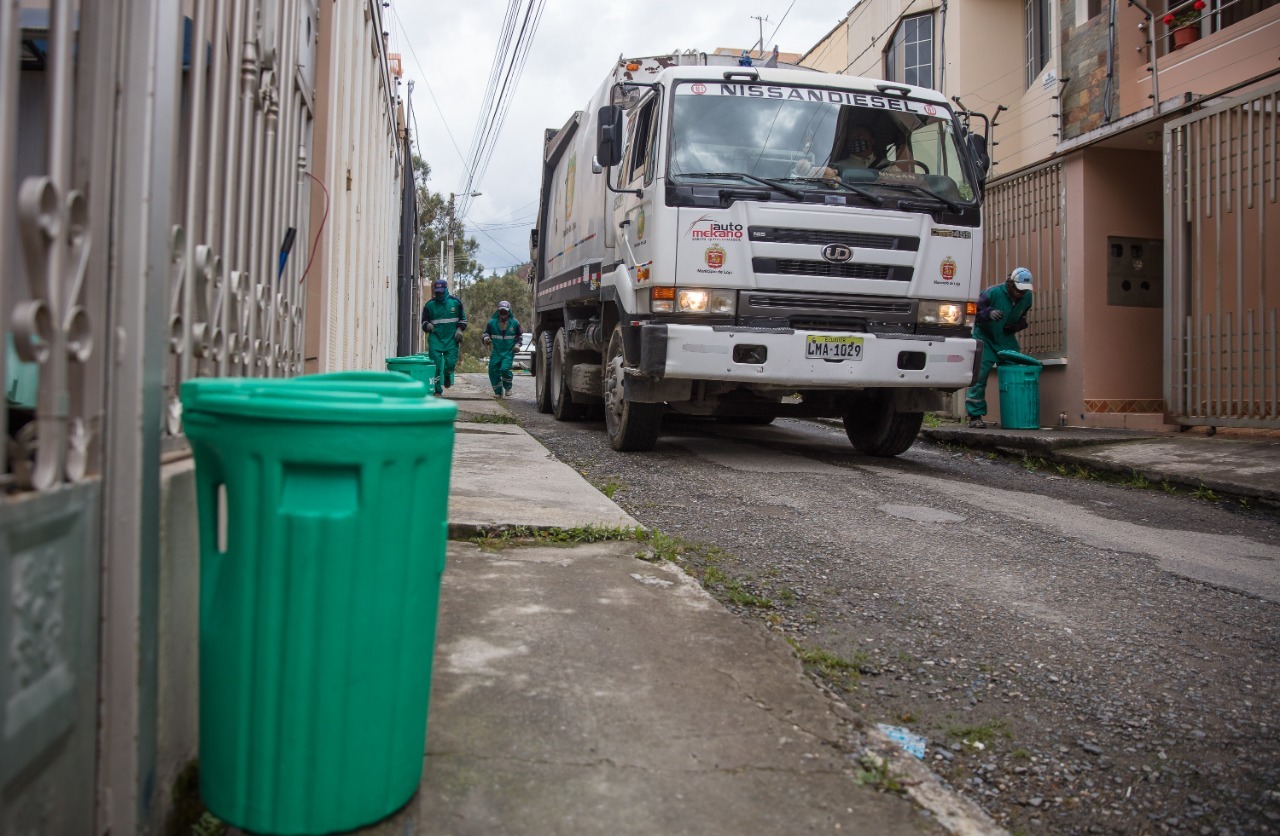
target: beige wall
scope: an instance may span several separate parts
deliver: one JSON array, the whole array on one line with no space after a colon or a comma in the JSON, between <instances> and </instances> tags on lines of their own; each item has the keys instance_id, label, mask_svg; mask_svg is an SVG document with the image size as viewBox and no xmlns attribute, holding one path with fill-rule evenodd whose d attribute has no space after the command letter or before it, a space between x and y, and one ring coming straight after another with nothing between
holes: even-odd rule
<instances>
[{"instance_id":1,"label":"beige wall","mask_svg":"<svg viewBox=\"0 0 1280 836\"><path fill-rule=\"evenodd\" d=\"M1083 154L1086 162L1082 201L1087 208L1082 233L1085 249L1080 259L1071 265L1071 279L1082 291L1085 315L1076 344L1085 363L1084 399L1158 399L1162 397L1162 354L1163 308L1120 307L1107 305L1107 271L1106 248L1108 235L1163 239L1162 161L1158 151L1087 149Z\"/></svg>"},{"instance_id":2,"label":"beige wall","mask_svg":"<svg viewBox=\"0 0 1280 836\"><path fill-rule=\"evenodd\" d=\"M842 22L805 54L799 63L804 66L830 73L842 73L848 61L848 29Z\"/></svg>"},{"instance_id":3,"label":"beige wall","mask_svg":"<svg viewBox=\"0 0 1280 836\"><path fill-rule=\"evenodd\" d=\"M1166 103L1190 93L1198 97L1212 94L1234 84L1276 69L1280 42L1280 5L1253 15L1243 21L1176 51L1158 56L1160 99ZM1118 119L1151 106L1151 78L1148 55L1137 27L1143 17L1135 8L1122 5L1117 9L1118 74L1121 81ZM1166 28L1158 18L1155 24L1157 34L1165 33Z\"/></svg>"},{"instance_id":4,"label":"beige wall","mask_svg":"<svg viewBox=\"0 0 1280 836\"><path fill-rule=\"evenodd\" d=\"M1009 173L1048 157L1056 147L1058 84L1042 85L1043 74L1028 90L1025 80L1022 0L967 0L949 6L944 34L939 4L931 0L865 0L852 11L846 21L807 54L803 64L830 72L841 72L848 66L847 75L881 78L884 74L884 53L901 17L931 12L934 16L934 85L949 98L957 95L967 106L993 116L998 105L1006 107L994 132L1000 144L993 148L994 176ZM1056 33L1052 40L1056 48L1045 70L1060 77ZM945 73L942 44L945 37Z\"/></svg>"}]
</instances>

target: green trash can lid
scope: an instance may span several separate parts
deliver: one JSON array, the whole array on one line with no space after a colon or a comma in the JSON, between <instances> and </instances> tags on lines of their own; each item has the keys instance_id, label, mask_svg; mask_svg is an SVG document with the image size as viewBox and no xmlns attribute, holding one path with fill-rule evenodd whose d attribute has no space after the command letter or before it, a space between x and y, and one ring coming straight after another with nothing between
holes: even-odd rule
<instances>
[{"instance_id":1,"label":"green trash can lid","mask_svg":"<svg viewBox=\"0 0 1280 836\"><path fill-rule=\"evenodd\" d=\"M411 380L396 372L360 371L313 375L284 379L229 378L198 378L183 382L180 393L184 415L198 414L248 417L312 423L348 423L427 424L450 423L456 418L457 405L451 401L435 398L425 383Z\"/></svg>"},{"instance_id":2,"label":"green trash can lid","mask_svg":"<svg viewBox=\"0 0 1280 836\"><path fill-rule=\"evenodd\" d=\"M999 360L1005 363L1032 366L1043 366L1042 361L1016 351L1010 350L1002 350L997 352Z\"/></svg>"},{"instance_id":3,"label":"green trash can lid","mask_svg":"<svg viewBox=\"0 0 1280 836\"><path fill-rule=\"evenodd\" d=\"M430 363L430 358L426 355L418 354L391 358L386 358L386 363L390 365L394 364L415 365L424 365Z\"/></svg>"}]
</instances>

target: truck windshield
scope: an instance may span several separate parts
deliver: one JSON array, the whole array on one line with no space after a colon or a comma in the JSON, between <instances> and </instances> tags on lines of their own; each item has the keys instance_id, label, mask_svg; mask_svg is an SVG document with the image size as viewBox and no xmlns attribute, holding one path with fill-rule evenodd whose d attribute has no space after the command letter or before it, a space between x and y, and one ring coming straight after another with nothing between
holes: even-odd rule
<instances>
[{"instance_id":1,"label":"truck windshield","mask_svg":"<svg viewBox=\"0 0 1280 836\"><path fill-rule=\"evenodd\" d=\"M712 82L684 82L675 89L669 174L678 182L713 180L718 173L730 184L743 176L799 188L834 188L874 194L880 199L936 200L951 207L972 203L977 193L962 162L951 111L944 105L902 98L819 88Z\"/></svg>"}]
</instances>

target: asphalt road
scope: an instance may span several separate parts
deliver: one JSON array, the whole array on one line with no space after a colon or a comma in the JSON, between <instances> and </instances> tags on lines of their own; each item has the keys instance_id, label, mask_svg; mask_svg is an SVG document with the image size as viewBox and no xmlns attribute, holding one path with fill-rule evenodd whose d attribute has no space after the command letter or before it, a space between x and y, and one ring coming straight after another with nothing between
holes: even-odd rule
<instances>
[{"instance_id":1,"label":"asphalt road","mask_svg":"<svg viewBox=\"0 0 1280 836\"><path fill-rule=\"evenodd\" d=\"M839 427L782 419L769 428L674 420L652 453L618 454L609 447L600 422L561 423L534 410L531 379L521 375L508 407L530 433L644 524L662 533L679 564L739 615L785 635L817 675L838 691L866 722L902 726L927 739L926 763L1014 832L1095 833L1280 833L1280 582L1280 518L1265 513L1142 489L1028 470L1019 463L920 442L898 460L869 459L852 450Z\"/></svg>"}]
</instances>

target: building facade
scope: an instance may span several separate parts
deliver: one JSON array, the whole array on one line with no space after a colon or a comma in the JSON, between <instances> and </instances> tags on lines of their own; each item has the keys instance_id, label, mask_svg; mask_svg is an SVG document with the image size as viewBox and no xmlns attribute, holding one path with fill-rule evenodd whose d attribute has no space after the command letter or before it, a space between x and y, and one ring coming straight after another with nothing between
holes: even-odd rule
<instances>
[{"instance_id":1,"label":"building facade","mask_svg":"<svg viewBox=\"0 0 1280 836\"><path fill-rule=\"evenodd\" d=\"M1153 428L1181 425L1280 427L1280 398L1274 330L1280 275L1277 265L1280 206L1276 206L1276 85L1280 80L1280 4L1272 0L1170 0L1152 9L1113 0L949 0L865 0L802 60L807 66L927 85L992 119L993 166L985 197L984 273L991 284L1020 264L1036 274L1036 306L1022 346L1046 363L1041 380L1041 425Z\"/></svg>"},{"instance_id":2,"label":"building facade","mask_svg":"<svg viewBox=\"0 0 1280 836\"><path fill-rule=\"evenodd\" d=\"M282 377L300 374L317 355L331 368L379 368L395 348L396 254L400 236L400 175L406 167L397 122L397 94L383 47L381 2L319 3L314 0L5 0L0 5L0 318L5 334L5 443L0 450L0 756L0 833L155 833L163 830L197 750L197 639L199 552L193 471L178 394L183 381L202 376ZM327 323L313 340L308 325Z\"/></svg>"}]
</instances>

